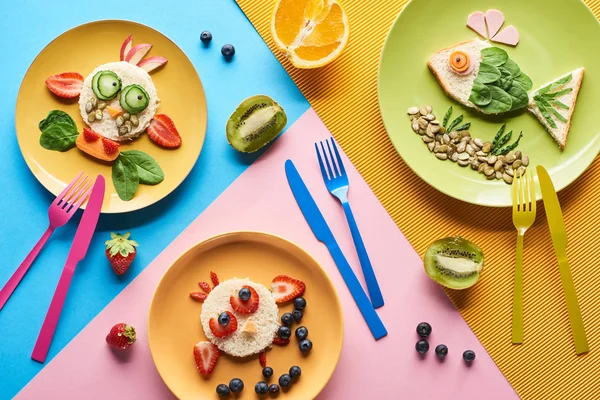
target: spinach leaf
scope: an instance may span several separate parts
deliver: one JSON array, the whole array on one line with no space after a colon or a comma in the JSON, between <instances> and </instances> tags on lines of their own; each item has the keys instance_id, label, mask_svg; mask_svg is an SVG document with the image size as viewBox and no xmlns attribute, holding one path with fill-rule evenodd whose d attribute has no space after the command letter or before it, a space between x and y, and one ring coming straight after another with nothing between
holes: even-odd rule
<instances>
[{"instance_id":1,"label":"spinach leaf","mask_svg":"<svg viewBox=\"0 0 600 400\"><path fill-rule=\"evenodd\" d=\"M447 133L450 133L457 125L461 123L463 119L463 115L461 113L461 115L453 120L449 125L447 129Z\"/></svg>"},{"instance_id":2,"label":"spinach leaf","mask_svg":"<svg viewBox=\"0 0 600 400\"><path fill-rule=\"evenodd\" d=\"M529 97L527 93L520 85L516 84L511 87L507 92L511 98L512 104L510 110L515 110L527 107L529 101Z\"/></svg>"},{"instance_id":3,"label":"spinach leaf","mask_svg":"<svg viewBox=\"0 0 600 400\"><path fill-rule=\"evenodd\" d=\"M521 71L518 65L512 59L508 59L502 66L502 68L503 68L510 72L511 75L513 79L517 77L521 74Z\"/></svg>"},{"instance_id":4,"label":"spinach leaf","mask_svg":"<svg viewBox=\"0 0 600 400\"><path fill-rule=\"evenodd\" d=\"M47 126L43 131L39 140L41 146L49 150L54 150L63 152L75 146L76 139L79 134L75 126L65 122L55 122Z\"/></svg>"},{"instance_id":5,"label":"spinach leaf","mask_svg":"<svg viewBox=\"0 0 600 400\"><path fill-rule=\"evenodd\" d=\"M531 80L528 75L523 72L521 72L518 76L513 78L513 83L518 83L524 90L528 91L532 89L533 85Z\"/></svg>"},{"instance_id":6,"label":"spinach leaf","mask_svg":"<svg viewBox=\"0 0 600 400\"><path fill-rule=\"evenodd\" d=\"M501 88L505 91L508 91L512 86L513 81L512 74L507 70L503 67L498 67L498 68L501 73L501 78L494 82L492 84L497 86Z\"/></svg>"},{"instance_id":7,"label":"spinach leaf","mask_svg":"<svg viewBox=\"0 0 600 400\"><path fill-rule=\"evenodd\" d=\"M497 114L505 112L510 110L512 105L512 100L510 95L500 88L496 86L490 85L489 88L491 92L492 96L492 101L487 105L480 108L485 112L491 114Z\"/></svg>"},{"instance_id":8,"label":"spinach leaf","mask_svg":"<svg viewBox=\"0 0 600 400\"><path fill-rule=\"evenodd\" d=\"M489 88L485 85L477 80L475 80L471 92L469 99L473 103L478 106L484 106L490 103L492 99L491 92Z\"/></svg>"},{"instance_id":9,"label":"spinach leaf","mask_svg":"<svg viewBox=\"0 0 600 400\"><path fill-rule=\"evenodd\" d=\"M139 181L142 184L154 185L164 181L164 173L158 163L149 155L143 152L136 150L131 150L129 151L124 151L120 153L120 157L125 157L131 160L136 165Z\"/></svg>"},{"instance_id":10,"label":"spinach leaf","mask_svg":"<svg viewBox=\"0 0 600 400\"><path fill-rule=\"evenodd\" d=\"M482 61L480 64L478 74L476 78L479 82L484 84L494 82L498 80L502 75L497 67Z\"/></svg>"},{"instance_id":11,"label":"spinach leaf","mask_svg":"<svg viewBox=\"0 0 600 400\"><path fill-rule=\"evenodd\" d=\"M46 118L40 121L38 126L41 131L43 131L52 124L55 123L62 122L67 123L71 125L76 129L75 123L69 115L63 111L59 110L53 110L48 113Z\"/></svg>"},{"instance_id":12,"label":"spinach leaf","mask_svg":"<svg viewBox=\"0 0 600 400\"><path fill-rule=\"evenodd\" d=\"M128 201L132 199L139 185L139 179L137 169L137 167L131 159L126 156L124 157L120 155L115 161L112 167L112 177L114 186L119 198L125 201Z\"/></svg>"},{"instance_id":13,"label":"spinach leaf","mask_svg":"<svg viewBox=\"0 0 600 400\"><path fill-rule=\"evenodd\" d=\"M503 66L508 59L508 53L502 49L498 47L489 47L481 50L481 54L485 63L495 66Z\"/></svg>"}]
</instances>

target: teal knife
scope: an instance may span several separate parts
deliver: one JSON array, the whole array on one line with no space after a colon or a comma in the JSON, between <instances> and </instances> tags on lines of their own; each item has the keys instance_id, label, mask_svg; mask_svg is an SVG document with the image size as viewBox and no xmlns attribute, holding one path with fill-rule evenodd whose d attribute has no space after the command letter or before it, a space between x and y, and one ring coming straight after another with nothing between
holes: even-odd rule
<instances>
[{"instance_id":1,"label":"teal knife","mask_svg":"<svg viewBox=\"0 0 600 400\"><path fill-rule=\"evenodd\" d=\"M387 335L387 331L383 323L377 313L336 241L322 214L292 161L288 159L285 164L285 169L288 182L296 200L305 218L314 234L319 241L325 244L338 268L338 269L357 305L373 336L377 340Z\"/></svg>"}]
</instances>

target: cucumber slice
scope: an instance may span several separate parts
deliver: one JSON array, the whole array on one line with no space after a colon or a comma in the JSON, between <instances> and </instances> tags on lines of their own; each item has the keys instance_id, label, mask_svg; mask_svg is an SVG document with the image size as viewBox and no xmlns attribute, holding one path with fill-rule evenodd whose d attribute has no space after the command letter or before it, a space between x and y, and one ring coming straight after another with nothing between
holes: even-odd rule
<instances>
[{"instance_id":1,"label":"cucumber slice","mask_svg":"<svg viewBox=\"0 0 600 400\"><path fill-rule=\"evenodd\" d=\"M131 114L136 114L146 109L149 103L149 95L142 86L135 84L125 87L121 93L120 100L120 106L126 111Z\"/></svg>"},{"instance_id":2,"label":"cucumber slice","mask_svg":"<svg viewBox=\"0 0 600 400\"><path fill-rule=\"evenodd\" d=\"M100 71L93 76L92 83L92 89L97 98L101 100L111 100L116 97L121 88L121 80L114 72L106 70L107 71Z\"/></svg>"}]
</instances>

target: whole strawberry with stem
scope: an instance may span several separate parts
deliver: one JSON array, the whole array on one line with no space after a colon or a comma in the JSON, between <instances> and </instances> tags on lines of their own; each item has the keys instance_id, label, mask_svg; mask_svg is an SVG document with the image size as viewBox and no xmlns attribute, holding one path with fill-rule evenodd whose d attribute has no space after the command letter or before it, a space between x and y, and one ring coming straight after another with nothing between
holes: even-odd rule
<instances>
[{"instance_id":1,"label":"whole strawberry with stem","mask_svg":"<svg viewBox=\"0 0 600 400\"><path fill-rule=\"evenodd\" d=\"M135 329L131 326L124 323L119 323L114 325L106 337L106 342L111 346L115 348L120 350L124 350L131 346L136 340L136 334Z\"/></svg>"},{"instance_id":2,"label":"whole strawberry with stem","mask_svg":"<svg viewBox=\"0 0 600 400\"><path fill-rule=\"evenodd\" d=\"M128 232L123 235L118 233L110 232L111 239L106 241L105 240L106 250L106 255L114 271L118 275L123 275L129 268L136 256L137 252L136 247L139 246L137 242L130 239L130 233Z\"/></svg>"}]
</instances>

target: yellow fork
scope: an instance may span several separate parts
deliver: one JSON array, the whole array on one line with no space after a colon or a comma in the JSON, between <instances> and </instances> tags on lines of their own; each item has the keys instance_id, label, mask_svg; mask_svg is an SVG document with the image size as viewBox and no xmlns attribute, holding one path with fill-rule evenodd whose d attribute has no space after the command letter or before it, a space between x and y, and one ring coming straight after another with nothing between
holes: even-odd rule
<instances>
[{"instance_id":1,"label":"yellow fork","mask_svg":"<svg viewBox=\"0 0 600 400\"><path fill-rule=\"evenodd\" d=\"M515 177L512 189L513 211L513 223L518 232L517 239L515 270L513 304L512 327L512 344L520 344L523 342L523 251L524 235L527 229L532 226L536 215L536 205L534 179L532 171L527 171L523 176L515 171Z\"/></svg>"}]
</instances>

